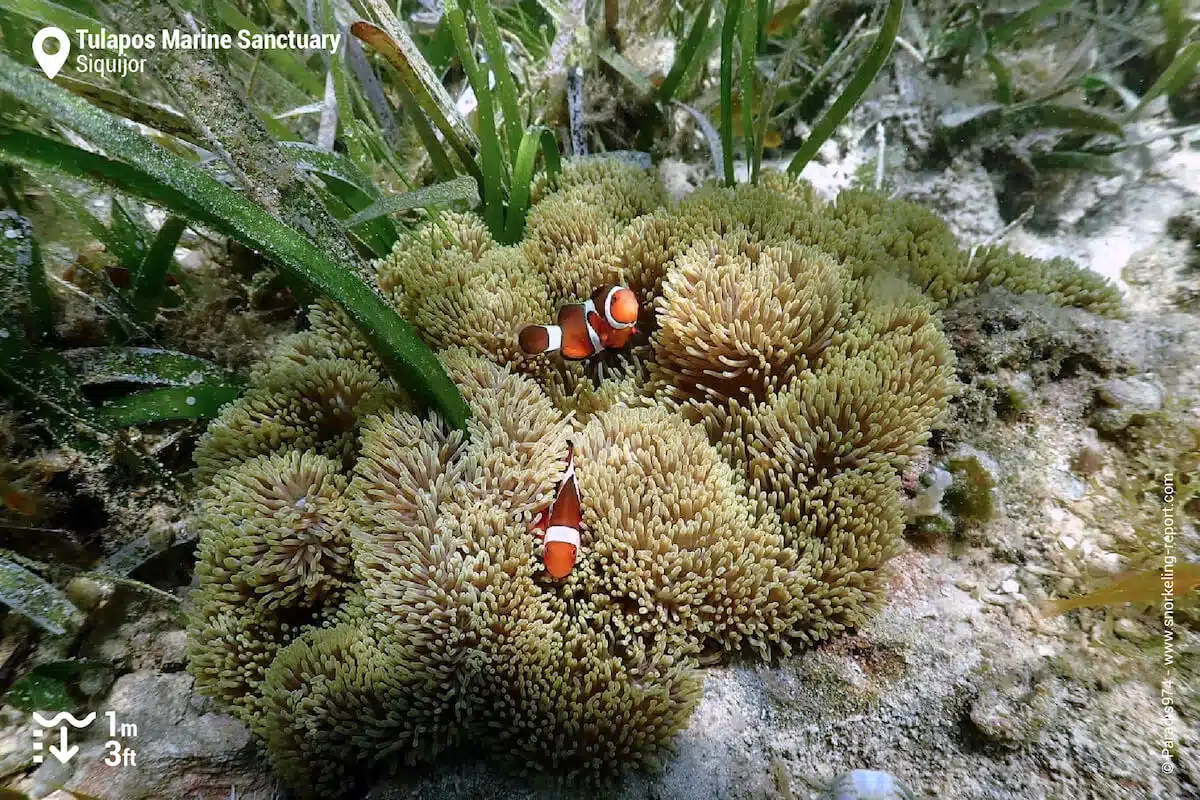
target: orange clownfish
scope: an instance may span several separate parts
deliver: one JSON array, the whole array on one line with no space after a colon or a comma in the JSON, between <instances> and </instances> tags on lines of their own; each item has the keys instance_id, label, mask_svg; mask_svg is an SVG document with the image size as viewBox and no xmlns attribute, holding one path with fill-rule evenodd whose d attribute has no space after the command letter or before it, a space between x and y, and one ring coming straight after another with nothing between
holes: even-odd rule
<instances>
[{"instance_id":1,"label":"orange clownfish","mask_svg":"<svg viewBox=\"0 0 1200 800\"><path fill-rule=\"evenodd\" d=\"M544 543L544 563L549 576L558 581L568 576L575 563L580 546L580 530L582 519L581 496L576 483L573 456L573 444L568 441L567 464L566 471L558 486L557 492L550 506L537 513L530 527Z\"/></svg>"},{"instance_id":2,"label":"orange clownfish","mask_svg":"<svg viewBox=\"0 0 1200 800\"><path fill-rule=\"evenodd\" d=\"M638 316L638 300L631 290L622 286L605 285L595 290L590 298L582 304L568 304L559 310L557 325L528 325L520 331L518 339L521 350L529 356L560 350L564 358L571 360L586 359L606 349L622 348L636 331L634 326Z\"/></svg>"}]
</instances>

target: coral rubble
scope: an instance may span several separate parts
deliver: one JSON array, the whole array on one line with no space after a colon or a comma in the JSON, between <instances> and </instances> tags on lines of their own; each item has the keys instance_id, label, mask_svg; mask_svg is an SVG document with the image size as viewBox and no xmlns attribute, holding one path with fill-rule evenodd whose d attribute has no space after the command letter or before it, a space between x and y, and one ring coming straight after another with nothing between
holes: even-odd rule
<instances>
[{"instance_id":1,"label":"coral rubble","mask_svg":"<svg viewBox=\"0 0 1200 800\"><path fill-rule=\"evenodd\" d=\"M771 173L758 186L705 187L672 208L650 174L614 161L592 160L570 166L558 186L539 185L523 242L498 246L473 215L449 215L420 231L377 266L380 288L440 353L474 414L465 433L414 414L355 332L325 307L257 375L255 388L214 422L196 458L210 487L199 502L200 584L192 598L190 656L197 683L248 722L289 784L317 797L348 791L358 776L469 744L529 765L595 778L614 763L648 759L685 725L699 697L698 656L726 650L786 651L855 628L882 599L882 569L898 548L904 520L899 471L939 422L955 389L953 356L939 324L938 307L993 286L1043 293L1052 303L1115 312L1119 295L1065 262L1045 264L1001 251L964 253L939 218L911 204L850 192L828 207L803 183ZM627 284L642 301L641 335L625 350L582 365L519 355L515 332L607 282ZM582 553L566 581L549 580L529 525L560 479L567 439L574 441L584 507Z\"/></svg>"}]
</instances>

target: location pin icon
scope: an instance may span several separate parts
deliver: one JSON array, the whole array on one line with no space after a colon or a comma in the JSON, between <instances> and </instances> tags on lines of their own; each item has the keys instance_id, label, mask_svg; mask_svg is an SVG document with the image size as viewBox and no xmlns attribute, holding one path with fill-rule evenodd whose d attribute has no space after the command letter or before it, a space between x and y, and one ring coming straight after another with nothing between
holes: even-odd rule
<instances>
[{"instance_id":1,"label":"location pin icon","mask_svg":"<svg viewBox=\"0 0 1200 800\"><path fill-rule=\"evenodd\" d=\"M70 39L64 31L56 27L47 27L40 30L34 37L32 45L33 53L39 65L47 76L52 79L57 75L67 60L70 50ZM58 46L56 52L52 53L47 52L45 44L49 41L55 41Z\"/></svg>"}]
</instances>

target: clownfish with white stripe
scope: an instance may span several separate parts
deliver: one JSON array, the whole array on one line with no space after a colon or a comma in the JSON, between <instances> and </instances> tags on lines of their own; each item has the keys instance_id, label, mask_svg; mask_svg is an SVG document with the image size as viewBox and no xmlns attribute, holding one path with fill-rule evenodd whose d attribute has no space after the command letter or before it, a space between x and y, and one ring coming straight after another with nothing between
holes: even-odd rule
<instances>
[{"instance_id":1,"label":"clownfish with white stripe","mask_svg":"<svg viewBox=\"0 0 1200 800\"><path fill-rule=\"evenodd\" d=\"M582 521L582 511L581 496L576 483L572 443L568 441L567 467L551 505L537 513L529 529L544 543L544 564L548 574L555 580L561 580L567 577L574 566L580 547L580 529Z\"/></svg>"},{"instance_id":2,"label":"clownfish with white stripe","mask_svg":"<svg viewBox=\"0 0 1200 800\"><path fill-rule=\"evenodd\" d=\"M587 302L567 305L559 309L557 325L528 325L519 332L518 341L523 352L528 355L560 351L563 357L570 360L584 360L604 350L624 347L632 335L637 332L635 325L639 310L637 296L629 289L621 286L605 285L595 290Z\"/></svg>"}]
</instances>

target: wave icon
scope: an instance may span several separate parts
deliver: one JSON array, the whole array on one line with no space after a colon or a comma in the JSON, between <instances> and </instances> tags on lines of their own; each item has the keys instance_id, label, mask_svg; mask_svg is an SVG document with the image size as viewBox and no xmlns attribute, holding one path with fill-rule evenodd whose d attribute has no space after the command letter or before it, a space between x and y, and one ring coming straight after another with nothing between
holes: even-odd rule
<instances>
[{"instance_id":1,"label":"wave icon","mask_svg":"<svg viewBox=\"0 0 1200 800\"><path fill-rule=\"evenodd\" d=\"M33 712L33 719L40 725L44 727L49 727L57 725L64 720L70 723L73 727L80 728L88 727L96 716L96 712L92 712L86 715L81 721L68 712L61 712L48 719L44 717L38 712Z\"/></svg>"}]
</instances>

